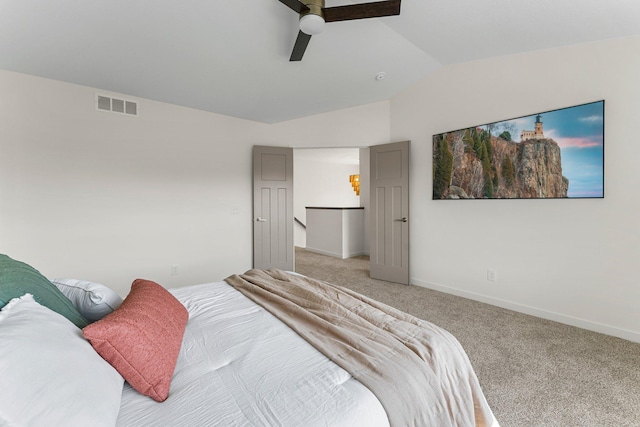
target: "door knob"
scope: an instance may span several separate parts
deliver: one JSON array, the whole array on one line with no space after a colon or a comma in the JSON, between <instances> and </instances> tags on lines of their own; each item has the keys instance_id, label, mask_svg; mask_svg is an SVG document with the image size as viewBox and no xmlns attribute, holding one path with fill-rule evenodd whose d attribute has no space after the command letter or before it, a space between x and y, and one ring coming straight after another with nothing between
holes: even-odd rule
<instances>
[{"instance_id":1,"label":"door knob","mask_svg":"<svg viewBox=\"0 0 640 427\"><path fill-rule=\"evenodd\" d=\"M255 221L260 222L267 222L267 219L259 217L255 219L257 220Z\"/></svg>"},{"instance_id":2,"label":"door knob","mask_svg":"<svg viewBox=\"0 0 640 427\"><path fill-rule=\"evenodd\" d=\"M409 221L408 220L406 217L404 217L400 219L396 219L396 221L400 221L405 223Z\"/></svg>"}]
</instances>

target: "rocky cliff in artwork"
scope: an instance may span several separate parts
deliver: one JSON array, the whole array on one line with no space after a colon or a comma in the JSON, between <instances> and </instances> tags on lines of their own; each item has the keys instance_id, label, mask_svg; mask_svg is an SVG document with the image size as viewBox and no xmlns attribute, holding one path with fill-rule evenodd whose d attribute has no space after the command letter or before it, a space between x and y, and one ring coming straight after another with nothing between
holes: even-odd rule
<instances>
[{"instance_id":1,"label":"rocky cliff in artwork","mask_svg":"<svg viewBox=\"0 0 640 427\"><path fill-rule=\"evenodd\" d=\"M553 139L532 139L517 143L503 138L492 136L485 130L471 128L434 136L433 147L433 159L434 163L433 176L434 181L433 192L433 199L454 198L562 198L567 197L569 182L562 174L561 149Z\"/></svg>"}]
</instances>

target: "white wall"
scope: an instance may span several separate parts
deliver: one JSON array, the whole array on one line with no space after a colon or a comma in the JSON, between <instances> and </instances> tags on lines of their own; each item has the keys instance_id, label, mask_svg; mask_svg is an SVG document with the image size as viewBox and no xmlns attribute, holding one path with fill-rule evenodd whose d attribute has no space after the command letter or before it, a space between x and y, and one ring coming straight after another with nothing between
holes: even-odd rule
<instances>
[{"instance_id":1,"label":"white wall","mask_svg":"<svg viewBox=\"0 0 640 427\"><path fill-rule=\"evenodd\" d=\"M147 100L139 99L140 116L135 118L94 110L95 89L0 70L0 247L0 252L33 265L48 277L72 277L105 283L125 296L133 279L141 276L171 287L220 280L232 273L242 272L252 266L252 213L251 150L253 145L352 147L387 141L389 137L389 102L382 102L274 125L267 125ZM170 275L172 265L178 265L178 276Z\"/></svg>"},{"instance_id":2,"label":"white wall","mask_svg":"<svg viewBox=\"0 0 640 427\"><path fill-rule=\"evenodd\" d=\"M353 190L349 180L349 175L359 173L359 148L307 149L294 149L294 215L305 224L307 223L306 216L306 207L360 207L360 198ZM294 235L294 245L301 247L306 247L306 234L303 227L296 225Z\"/></svg>"},{"instance_id":3,"label":"white wall","mask_svg":"<svg viewBox=\"0 0 640 427\"><path fill-rule=\"evenodd\" d=\"M338 208L316 208L307 210L307 250L341 259L364 255L364 210L359 208L342 209Z\"/></svg>"},{"instance_id":4,"label":"white wall","mask_svg":"<svg viewBox=\"0 0 640 427\"><path fill-rule=\"evenodd\" d=\"M264 125L140 99L140 116L136 118L94 110L94 89L2 71L0 75L0 166L0 252L32 264L48 276L70 276L105 282L125 295L133 278L142 277L157 280L166 286L212 279L248 267L251 261L250 197L251 187L251 145L260 140ZM178 265L179 276L169 276L171 265Z\"/></svg>"},{"instance_id":5,"label":"white wall","mask_svg":"<svg viewBox=\"0 0 640 427\"><path fill-rule=\"evenodd\" d=\"M640 193L634 190L640 180L640 146L637 135L640 100L640 38L630 38L511 56L444 67L391 101L391 140L411 140L411 274L413 283L458 294L640 342L640 289L637 266L640 259ZM509 200L431 201L432 169L431 136L437 133L583 103L605 99L605 198L573 200ZM486 281L487 267L497 270L497 283Z\"/></svg>"}]
</instances>

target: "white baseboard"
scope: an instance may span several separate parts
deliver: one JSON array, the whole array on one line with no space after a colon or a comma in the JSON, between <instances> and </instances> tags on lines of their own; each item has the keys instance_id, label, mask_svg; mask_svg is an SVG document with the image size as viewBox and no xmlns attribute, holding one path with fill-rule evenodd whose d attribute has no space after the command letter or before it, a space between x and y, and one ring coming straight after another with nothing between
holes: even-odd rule
<instances>
[{"instance_id":1,"label":"white baseboard","mask_svg":"<svg viewBox=\"0 0 640 427\"><path fill-rule=\"evenodd\" d=\"M640 343L640 333L634 331L618 328L603 324L559 313L525 305L468 291L452 287L412 278L410 283L418 286L478 301L496 306L518 312L569 325L592 331L609 335L628 340L633 342Z\"/></svg>"},{"instance_id":2,"label":"white baseboard","mask_svg":"<svg viewBox=\"0 0 640 427\"><path fill-rule=\"evenodd\" d=\"M310 252L312 252L337 258L343 259L342 254L337 252L333 252L321 249L318 249L307 246L305 249Z\"/></svg>"}]
</instances>

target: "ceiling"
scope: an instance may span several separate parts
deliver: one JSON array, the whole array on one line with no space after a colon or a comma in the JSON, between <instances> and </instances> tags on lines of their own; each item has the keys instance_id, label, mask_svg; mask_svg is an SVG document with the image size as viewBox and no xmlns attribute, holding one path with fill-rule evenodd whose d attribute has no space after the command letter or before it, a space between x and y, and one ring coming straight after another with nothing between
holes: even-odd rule
<instances>
[{"instance_id":1,"label":"ceiling","mask_svg":"<svg viewBox=\"0 0 640 427\"><path fill-rule=\"evenodd\" d=\"M613 38L640 35L640 1L636 0L403 0L399 16L374 19L328 23L322 34L313 36L302 61L298 63L288 61L297 33L297 14L277 0L0 0L0 68L92 87L135 97L146 98L266 123L273 123L391 98L435 70L448 64ZM326 0L327 7L364 2L344 0ZM383 81L375 78L381 72L387 73Z\"/></svg>"}]
</instances>

